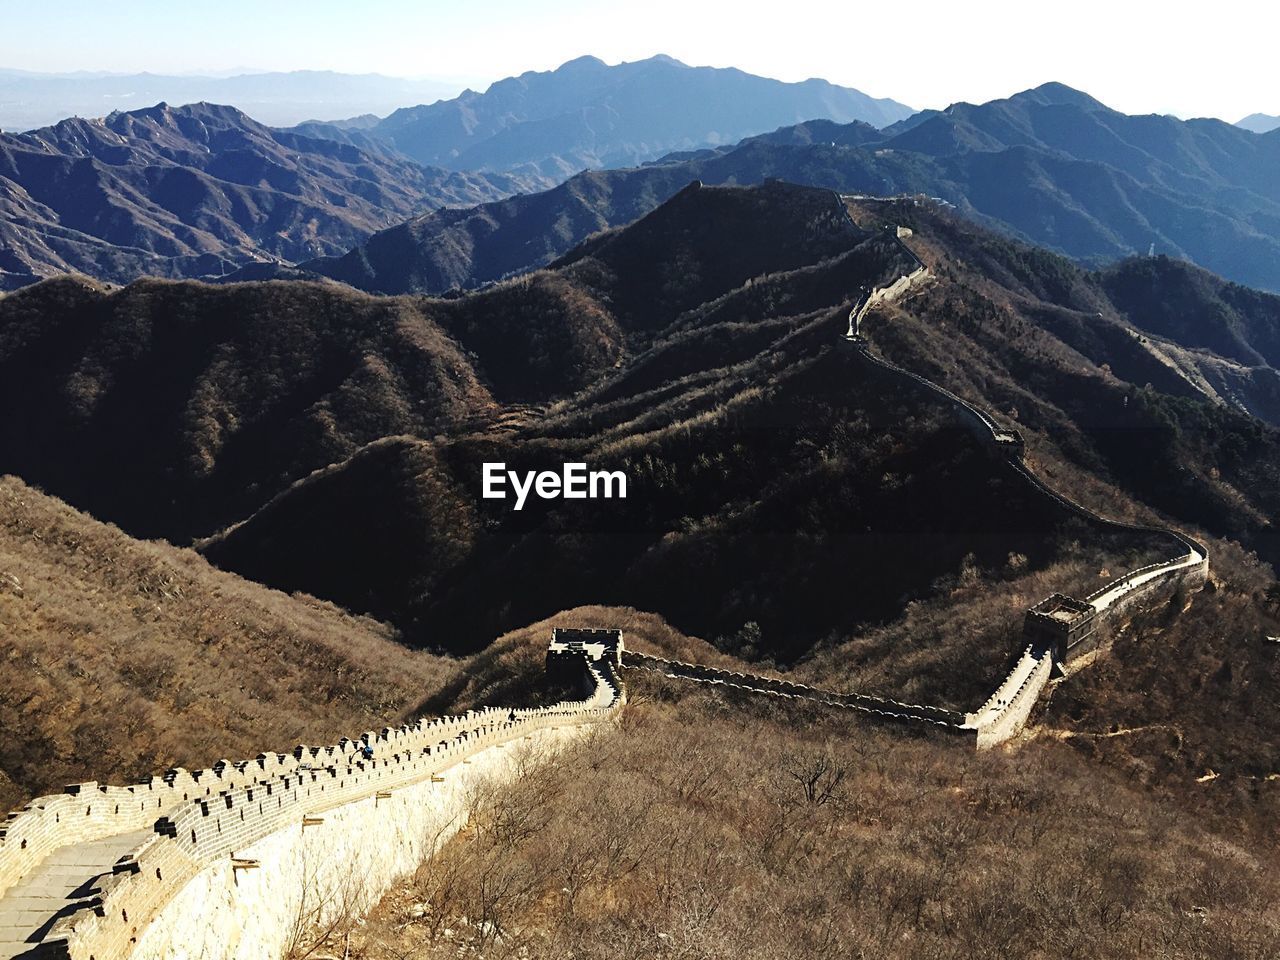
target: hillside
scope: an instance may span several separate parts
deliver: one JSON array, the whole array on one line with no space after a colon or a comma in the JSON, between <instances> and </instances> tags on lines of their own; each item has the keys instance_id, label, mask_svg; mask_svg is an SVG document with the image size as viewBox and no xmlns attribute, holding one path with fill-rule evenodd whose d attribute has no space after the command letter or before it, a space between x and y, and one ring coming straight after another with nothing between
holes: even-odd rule
<instances>
[{"instance_id":1,"label":"hillside","mask_svg":"<svg viewBox=\"0 0 1280 960\"><path fill-rule=\"evenodd\" d=\"M1101 281L1109 296L1137 328L1193 348L1202 348L1245 365L1280 367L1280 297L1227 282L1186 262L1161 257L1128 260L1102 273Z\"/></svg>"},{"instance_id":2,"label":"hillside","mask_svg":"<svg viewBox=\"0 0 1280 960\"><path fill-rule=\"evenodd\" d=\"M261 261L294 261L347 250L372 233L423 209L480 202L546 184L544 180L423 168L379 144L354 145L265 127L234 108L201 103L175 108L162 104L95 120L71 119L23 134L0 134L0 289L11 289L57 273L78 272L113 282L126 282L140 276L185 277L223 274L243 264Z\"/></svg>"},{"instance_id":3,"label":"hillside","mask_svg":"<svg viewBox=\"0 0 1280 960\"><path fill-rule=\"evenodd\" d=\"M937 278L900 307L867 321L878 351L1003 415L1030 437L1036 469L1108 515L1171 519L1239 540L1274 563L1280 440L1276 431L1228 407L1175 367L1108 297L1105 280L1049 253L1011 243L933 205L862 203L845 210L831 193L773 182L757 188L689 187L632 226L599 234L548 269L457 298L371 297L305 282L217 286L146 282L112 293L65 282L43 284L0 300L0 361L8 402L25 413L5 426L4 465L133 532L192 541L218 564L285 590L302 590L396 623L409 643L477 651L503 632L585 602L648 608L727 650L792 664L825 650L856 649L849 684L962 702L978 693L1018 644L1014 612L992 618L979 591L963 641L932 643L937 608L986 583L1024 598L1061 589L1085 593L1120 569L1162 558L1144 538L1102 534L1042 498L966 430L948 405L868 366L841 346L848 309L864 290L912 269L909 255L884 227L907 223ZM515 470L552 468L569 459L625 471L633 488L626 501L529 503L523 511L479 496L480 463L502 460ZM867 587L848 595L850 577Z\"/></svg>"},{"instance_id":4,"label":"hillside","mask_svg":"<svg viewBox=\"0 0 1280 960\"><path fill-rule=\"evenodd\" d=\"M454 684L458 664L405 650L392 628L301 595L290 597L213 568L192 551L131 539L116 528L91 519L12 477L0 477L0 658L6 664L0 684L0 806L12 809L20 798L60 789L65 783L94 778L118 784L178 765L199 770L221 758L242 759L266 750L289 751L299 742L328 742L410 714L427 693Z\"/></svg>"},{"instance_id":5,"label":"hillside","mask_svg":"<svg viewBox=\"0 0 1280 960\"><path fill-rule=\"evenodd\" d=\"M1109 296L1135 327L1154 337L1153 348L1205 392L1274 425L1280 425L1280 297L1227 282L1187 262L1159 257L1127 260L1102 273L1100 279Z\"/></svg>"},{"instance_id":6,"label":"hillside","mask_svg":"<svg viewBox=\"0 0 1280 960\"><path fill-rule=\"evenodd\" d=\"M661 166L632 171L586 171L545 192L518 195L505 200L464 208L429 212L374 234L369 240L341 256L317 258L298 265L304 270L327 276L366 291L385 294L416 293L438 294L457 288L473 288L549 264L595 232L636 221L687 185L691 178L681 166ZM287 278L279 269L274 275Z\"/></svg>"},{"instance_id":7,"label":"hillside","mask_svg":"<svg viewBox=\"0 0 1280 960\"><path fill-rule=\"evenodd\" d=\"M1012 486L985 498L991 465L938 412L890 383L873 382L830 348L844 321L839 308L881 269L900 269L892 249L871 238L833 260L776 273L696 306L683 298L667 309L659 295L663 259L677 259L670 239L715 223L708 236L759 244L726 216L709 216L705 200L736 193L705 188L685 192L647 219L584 245L556 270L590 286L594 303L607 303L625 329L677 317L677 325L603 381L545 414L499 423L476 437L423 445L395 440L297 486L255 517L204 546L219 562L292 588L324 580L346 604L376 603L384 616L419 590L427 601L412 604L414 623L476 623L475 637L592 596L661 610L685 628L732 643L759 628L758 649L792 659L830 631L896 615L906 597L926 595L936 579L955 573L976 543L965 536L936 539L967 546L953 554L938 546L932 562L922 565L917 537L925 530L951 530L956 502L965 502L975 529L1001 530L969 560L973 570L1006 579L1009 553L1032 556L1031 572L1055 559L1042 549L1056 520L1022 504ZM483 459L533 466L577 458L623 467L639 486L644 511L609 505L604 531L580 526L571 510L553 505L516 516L465 495ZM344 538L343 556L362 555L361 575L337 585L322 546L334 533L310 524L309 517L345 515L374 458L386 461L377 476L423 476L456 492L448 499L420 494L421 480L388 497L385 487L367 501L384 521L361 520L361 547ZM441 552L413 548L417 533L387 550L379 530L398 517L410 532L446 503L469 518L461 565ZM834 611L820 599L853 573L882 584ZM494 577L508 584L506 606L495 610L479 599ZM426 578L407 580L404 550L432 556L418 568ZM939 505L901 526L905 500ZM905 448L880 447L877 436L911 434ZM951 472L929 472L927 451L934 451ZM521 281L498 286L477 299L520 290ZM986 656L1007 642L989 635ZM804 552L786 547L799 533Z\"/></svg>"},{"instance_id":8,"label":"hillside","mask_svg":"<svg viewBox=\"0 0 1280 960\"><path fill-rule=\"evenodd\" d=\"M806 122L715 149L674 154L644 168L578 176L553 192L449 216L426 216L382 235L338 261L316 260L307 267L369 290L434 292L477 286L516 271L541 266L604 226L621 226L694 178L709 184L754 184L773 177L854 194L885 195L918 193L947 199L974 221L1095 266L1150 251L1193 261L1238 283L1280 292L1280 179L1280 134L1259 135L1218 121L1125 115L1061 84L1049 84L1006 99L924 112L878 132L861 123Z\"/></svg>"},{"instance_id":9,"label":"hillside","mask_svg":"<svg viewBox=\"0 0 1280 960\"><path fill-rule=\"evenodd\" d=\"M0 393L7 408L23 412L0 425L2 467L139 536L162 536L181 542L240 518L284 486L386 434L435 431L452 420L476 415L490 406L491 397L460 348L412 304L374 299L329 285L291 284L214 286L146 280L114 292L73 278L60 278L19 291L0 300Z\"/></svg>"},{"instance_id":10,"label":"hillside","mask_svg":"<svg viewBox=\"0 0 1280 960\"><path fill-rule=\"evenodd\" d=\"M325 946L375 960L444 960L465 951L500 956L573 956L598 960L623 955L637 943L656 942L662 955L777 960L784 957L1071 957L1094 960L1271 956L1280 948L1274 832L1275 786L1260 786L1243 823L1227 792L1250 787L1188 784L1172 797L1047 735L1008 751L969 752L948 743L904 737L834 712L651 680L633 670L628 676L632 700L616 733L581 744L552 762L526 769L513 785L478 795L472 827L398 884L365 920L340 926ZM580 810L593 810L597 827L584 831ZM1128 737L1097 740L1122 751Z\"/></svg>"},{"instance_id":11,"label":"hillside","mask_svg":"<svg viewBox=\"0 0 1280 960\"><path fill-rule=\"evenodd\" d=\"M1243 541L1274 563L1280 554L1271 518L1280 506L1280 433L1221 404L1221 398L1167 363L1167 349L1128 321L1134 303L1109 301L1107 280L1050 254L1010 243L942 210L905 203L854 206L868 239L836 259L775 273L698 305L663 306L654 249L673 254L669 238L711 222L707 215L683 216L681 207L717 190L689 191L638 224L591 240L557 266L630 329L639 317L677 323L599 382L549 409L494 423L477 435L427 443L392 441L298 485L259 514L203 547L221 563L290 588L323 582L342 601L420 628L436 623L476 623L476 638L592 596L659 610L680 626L732 648L789 660L863 630L863 638L841 658L853 687L909 689L922 698L947 696L931 684L941 653L927 639L965 594L962 583L997 580L1022 597L1084 586L1140 547L1065 532L990 473L994 468L934 405L854 366L831 346L843 330L845 305L877 270L903 269L874 235L883 222L911 222L941 278L870 333L885 353L1014 420L1033 440L1037 466L1105 514L1151 516L1150 509ZM538 504L517 515L478 501L469 483L483 459L543 467L567 458L623 468L634 481L644 508L600 504L606 520L584 527L569 507ZM377 475L429 477L454 493L425 497L425 479L370 499L376 513L355 529L430 525L433 510L465 511L465 538L448 554L407 545L384 551L378 533L343 540L342 557L361 556L363 575L337 584L323 544L334 532L314 527L309 518L347 513L351 490L376 458L386 462ZM941 648L981 675L1018 640L976 599L970 629ZM836 610L826 601L848 576L871 585ZM1065 558L1049 547L1058 535L1090 542ZM500 609L482 601L494 578L507 585ZM893 621L910 598L916 617L877 632L869 626ZM1147 297L1145 329L1172 301ZM929 546L914 539L926 530L950 532ZM415 594L409 621L392 611ZM479 296L520 290L516 280ZM748 240L737 225L721 236ZM971 538L978 529L994 534L986 543ZM957 514L973 519L962 534Z\"/></svg>"},{"instance_id":12,"label":"hillside","mask_svg":"<svg viewBox=\"0 0 1280 960\"><path fill-rule=\"evenodd\" d=\"M852 223L831 193L774 184L750 189L690 188L627 229L602 235L556 268L461 299L371 298L337 288L295 283L212 286L146 281L112 293L67 280L42 284L0 300L0 358L6 401L24 413L4 426L4 466L135 533L186 542L196 537L219 564L289 590L300 589L394 621L412 643L475 651L504 631L581 603L603 601L659 610L685 628L731 643L763 627L759 654L795 659L829 634L888 617L969 562L1004 578L1009 554L1027 556L1034 571L1055 562L1057 546L1081 537L1066 519L1009 480L994 480L990 456L931 407L890 384L854 389L860 377L832 347L832 324L850 297L902 269L902 251ZM477 499L480 460L549 466L570 456L625 467L637 489L595 526L570 509L526 510ZM819 601L853 569L882 585L841 610ZM978 653L975 683L1008 653L1002 640ZM799 529L816 545L807 557L778 548ZM728 547L733 560L707 578L705 557ZM555 415L527 435L519 426L539 422L538 405L559 402ZM510 584L500 605L484 600L495 577ZM672 570L684 570L692 590L670 591ZM916 501L938 508L912 514ZM885 431L913 438L890 443Z\"/></svg>"},{"instance_id":13,"label":"hillside","mask_svg":"<svg viewBox=\"0 0 1280 960\"><path fill-rule=\"evenodd\" d=\"M49 788L49 781L208 761L443 710L557 697L538 680L550 626L621 627L631 650L969 712L1019 657L1026 606L1054 590L1081 596L1169 553L1165 535L1096 523L1028 480L1024 466L1090 509L1128 520L1175 524L1205 540L1213 566L1156 598L1105 620L1096 650L1067 662L1021 731L995 749L967 750L954 727L880 728L871 714L719 679L695 687L676 670L623 669L628 703L549 762L511 749L532 727L477 718L472 770L510 756L508 781L453 779L447 750L420 769L420 742L384 764L303 771L257 833L237 833L270 788L189 810L169 839L193 851L204 833L217 889L251 861L227 862L230 842L302 836L297 816L329 785L310 843L356 883L369 877L350 854L378 823L457 798L469 826L430 854L367 918L348 898L306 944L311 956L612 955L651 940L686 956L1019 956L1058 947L1078 958L1271 956L1280 940L1274 864L1280 788L1276 655L1280 431L1222 401L1197 370L1271 358L1274 299L1165 258L1133 260L1101 273L983 229L938 202L856 200L775 181L749 188L690 185L633 224L595 234L546 269L450 299L366 296L334 284L138 282L118 291L66 278L0 297L0 383L10 416L0 449L94 509L187 537L247 510L192 551L134 540L13 478L0 479L0 649L10 667L0 688L0 801ZM519 471L579 460L629 477L627 499L530 501L523 510L479 496L480 463L500 460ZM909 273L906 289L858 314L857 341L846 340L851 307ZM961 401L876 359L881 356L990 411L998 429L977 426ZM355 807L374 814L358 832L340 818ZM285 859L261 843L261 872ZM153 891L151 858L131 874Z\"/></svg>"},{"instance_id":14,"label":"hillside","mask_svg":"<svg viewBox=\"0 0 1280 960\"><path fill-rule=\"evenodd\" d=\"M730 142L786 124L817 118L866 122L881 128L913 113L901 104L815 79L789 84L730 69L688 66L664 55L610 66L590 56L573 60L552 71L526 73L496 82L482 93L468 90L455 99L396 110L368 131L421 163L454 169L532 172L559 180L585 168L628 166L677 150Z\"/></svg>"},{"instance_id":15,"label":"hillside","mask_svg":"<svg viewBox=\"0 0 1280 960\"><path fill-rule=\"evenodd\" d=\"M0 686L0 808L14 809L24 800L89 778L117 784L153 775L173 766L202 770L220 759L242 760L266 751L290 752L297 743L327 743L423 715L461 711L489 704L534 703L546 696L544 654L549 622L531 624L496 638L479 657L464 661L407 650L394 628L301 594L287 595L214 568L193 551L133 538L8 475L0 481L0 657L6 666ZM624 609L583 608L558 614L554 622L624 627L638 649L718 663L715 651L700 641L682 636L654 616Z\"/></svg>"},{"instance_id":16,"label":"hillside","mask_svg":"<svg viewBox=\"0 0 1280 960\"><path fill-rule=\"evenodd\" d=\"M1272 564L1280 560L1280 538L1272 520L1280 506L1280 431L1230 405L1169 360L1160 342L1129 325L1124 308L1109 300L1105 279L1043 250L1025 247L978 229L947 209L907 202L868 206L917 228L917 246L947 282L938 284L867 332L888 357L988 409L1003 412L1031 437L1037 463L1045 476L1080 499L1096 488L1087 475L1106 480L1134 498L1183 521L1243 542ZM1166 322L1153 319L1170 301L1153 296L1141 323L1154 327ZM1120 510L1114 501L1104 512Z\"/></svg>"},{"instance_id":17,"label":"hillside","mask_svg":"<svg viewBox=\"0 0 1280 960\"><path fill-rule=\"evenodd\" d=\"M496 403L539 403L580 390L620 360L629 334L641 344L654 333L642 317L616 315L601 305L604 297L635 295L625 283L594 288L569 271L540 275L460 301L370 297L338 286L300 283L210 285L143 280L117 291L64 277L0 298L0 399L23 414L0 423L0 468L36 482L97 516L118 522L133 533L185 542L243 518L290 483L355 452L362 445L397 433L430 438L451 425L496 412ZM687 197L680 216L694 218L702 211L743 223L753 241L734 251L722 250L709 220L686 249L677 245L665 253L667 265L682 257L707 264L702 284L675 297L667 314L724 293L758 273L823 257L856 233L829 194L813 191L792 206L793 192L781 188ZM784 251L762 242L767 229L785 230L795 241Z\"/></svg>"}]
</instances>

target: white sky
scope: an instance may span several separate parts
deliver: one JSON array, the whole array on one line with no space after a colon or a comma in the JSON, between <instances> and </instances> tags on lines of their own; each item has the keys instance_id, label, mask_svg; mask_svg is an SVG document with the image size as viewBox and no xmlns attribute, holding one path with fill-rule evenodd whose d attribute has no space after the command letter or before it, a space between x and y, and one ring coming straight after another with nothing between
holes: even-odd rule
<instances>
[{"instance_id":1,"label":"white sky","mask_svg":"<svg viewBox=\"0 0 1280 960\"><path fill-rule=\"evenodd\" d=\"M169 73L206 71L319 69L455 79L481 89L494 79L532 69L547 69L587 52L612 63L666 53L694 65L731 66L790 81L816 76L920 108L996 98L1051 80L1064 81L1125 112L1221 117L1232 121L1255 111L1280 114L1280 5L1271 0L1218 0L1212 3L1079 0L1051 5L1003 0L879 2L649 0L643 3L600 0L205 0L63 0L55 4L0 0L0 67L47 71L96 70Z\"/></svg>"}]
</instances>

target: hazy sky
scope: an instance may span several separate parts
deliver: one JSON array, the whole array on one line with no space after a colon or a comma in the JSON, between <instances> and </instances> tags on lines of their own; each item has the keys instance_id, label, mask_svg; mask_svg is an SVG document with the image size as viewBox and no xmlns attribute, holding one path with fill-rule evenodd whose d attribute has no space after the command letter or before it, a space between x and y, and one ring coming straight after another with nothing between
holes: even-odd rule
<instances>
[{"instance_id":1,"label":"hazy sky","mask_svg":"<svg viewBox=\"0 0 1280 960\"><path fill-rule=\"evenodd\" d=\"M62 0L56 3L0 0L0 67L45 71L178 72L317 69L456 79L481 89L495 79L533 69L543 70L588 52L612 63L666 53L693 65L734 66L787 81L816 76L919 107L941 107L956 100L985 101L1054 79L1082 89L1120 110L1236 119L1255 111L1280 114L1276 53L1280 32L1280 6L1272 0L1218 0L1212 3L1079 0L1049 4L998 0L924 0L865 2L648 0L642 3L597 0L229 0L114 0Z\"/></svg>"}]
</instances>

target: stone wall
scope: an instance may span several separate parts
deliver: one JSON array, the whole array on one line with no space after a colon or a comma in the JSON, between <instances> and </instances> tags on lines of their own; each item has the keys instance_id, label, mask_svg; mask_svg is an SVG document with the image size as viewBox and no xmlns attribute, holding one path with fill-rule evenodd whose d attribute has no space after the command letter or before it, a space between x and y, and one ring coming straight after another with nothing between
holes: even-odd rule
<instances>
[{"instance_id":1,"label":"stone wall","mask_svg":"<svg viewBox=\"0 0 1280 960\"><path fill-rule=\"evenodd\" d=\"M154 825L155 832L102 880L100 902L60 919L30 956L106 960L130 957L147 942L152 956L275 957L262 946L279 943L279 911L297 908L301 893L266 884L257 899L236 893L250 890L251 874L293 884L303 866L318 898L331 901L348 876L359 877L361 898L375 898L426 849L424 837L442 837L457 827L465 785L481 770L502 774L516 748L548 747L613 716L624 700L612 660L582 658L582 672L592 683L586 699L533 709L489 709L407 725L325 747L299 746L292 757L264 757L240 764L218 764L212 771L163 777L158 797L138 789L80 784L64 797L40 798L14 817L0 852L0 869L15 879L30 869L36 846L46 850ZM220 949L232 926L243 949ZM360 751L365 744L373 748L372 760ZM349 828L357 842L333 827ZM258 929L257 915L272 928Z\"/></svg>"},{"instance_id":2,"label":"stone wall","mask_svg":"<svg viewBox=\"0 0 1280 960\"><path fill-rule=\"evenodd\" d=\"M126 786L105 786L93 781L69 786L64 794L36 798L19 811L11 812L0 831L0 895L57 848L149 827L159 817L181 804L199 797L207 797L251 783L274 779L295 769L298 761L294 755L264 754L253 760L234 764L223 760L210 769L192 772L179 768L137 784Z\"/></svg>"},{"instance_id":3,"label":"stone wall","mask_svg":"<svg viewBox=\"0 0 1280 960\"><path fill-rule=\"evenodd\" d=\"M930 275L925 263L902 241L912 233L897 229L892 238L911 258L915 268L889 285L865 293L851 308L846 339L854 343L863 359L880 370L908 380L948 404L977 438L1003 454L1013 469L1045 495L1088 522L1108 529L1155 534L1168 538L1174 554L1168 559L1130 572L1085 598L1095 608L1098 625L1179 589L1204 583L1208 574L1208 551L1202 544L1181 532L1167 528L1116 521L1099 515L1050 487L1022 462L1026 446L1020 432L1000 426L988 413L935 383L875 355L859 332L862 320L870 309L898 298ZM1012 736L1023 726L1039 692L1043 689L1054 666L1053 651L1037 645L1029 647L984 706L966 717L965 726L976 730L978 747L988 747ZM1086 652L1084 645L1075 651L1063 651L1064 659Z\"/></svg>"},{"instance_id":4,"label":"stone wall","mask_svg":"<svg viewBox=\"0 0 1280 960\"><path fill-rule=\"evenodd\" d=\"M906 703L890 699L860 694L832 692L789 681L664 659L628 651L622 657L622 665L627 668L648 670L672 678L711 684L753 693L805 700L824 705L857 711L869 719L912 725L929 732L964 733L966 717L957 712L934 706Z\"/></svg>"},{"instance_id":5,"label":"stone wall","mask_svg":"<svg viewBox=\"0 0 1280 960\"><path fill-rule=\"evenodd\" d=\"M1031 670L1022 680L1010 699L986 722L976 728L976 744L979 749L988 748L1009 739L1021 730L1048 680L1053 667L1053 661L1049 652L1042 652L1035 659Z\"/></svg>"},{"instance_id":6,"label":"stone wall","mask_svg":"<svg viewBox=\"0 0 1280 960\"><path fill-rule=\"evenodd\" d=\"M465 825L471 787L481 778L509 780L522 764L563 746L588 729L580 724L541 729L506 745L483 750L443 771L439 780L421 780L383 794L372 794L309 816L292 816L284 826L234 852L240 863L228 856L216 857L167 902L158 918L143 931L129 956L135 960L220 960L282 957L301 926L321 926L366 912L393 882L408 874Z\"/></svg>"}]
</instances>

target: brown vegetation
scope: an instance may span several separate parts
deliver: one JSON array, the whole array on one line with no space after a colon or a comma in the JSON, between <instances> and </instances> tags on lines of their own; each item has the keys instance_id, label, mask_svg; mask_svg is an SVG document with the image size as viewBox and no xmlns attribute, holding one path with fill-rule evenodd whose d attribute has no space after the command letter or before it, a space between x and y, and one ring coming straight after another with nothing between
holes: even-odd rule
<instances>
[{"instance_id":1,"label":"brown vegetation","mask_svg":"<svg viewBox=\"0 0 1280 960\"><path fill-rule=\"evenodd\" d=\"M222 758L238 760L269 750L288 751L299 742L326 743L407 717L424 694L447 684L459 667L455 662L405 650L390 627L304 596L288 596L210 567L199 555L161 543L136 541L9 477L0 478L0 664L0 808L85 778L117 783L155 774L175 764L198 770Z\"/></svg>"},{"instance_id":2,"label":"brown vegetation","mask_svg":"<svg viewBox=\"0 0 1280 960\"><path fill-rule=\"evenodd\" d=\"M703 692L630 677L632 700L618 732L596 737L548 764L527 770L513 787L478 791L471 827L383 901L349 941L352 960L416 960L482 953L485 957L680 958L902 957L1255 958L1273 957L1280 946L1280 886L1273 868L1274 846L1247 848L1228 835L1208 829L1173 802L1155 800L1059 743L1039 742L1018 750L978 754L871 728L826 713Z\"/></svg>"},{"instance_id":3,"label":"brown vegetation","mask_svg":"<svg viewBox=\"0 0 1280 960\"><path fill-rule=\"evenodd\" d=\"M160 773L172 765L200 770L223 758L237 760L268 751L289 751L298 743L328 743L414 718L482 706L531 704L556 696L544 683L545 646L552 625L622 626L638 648L686 659L724 663L709 646L676 633L658 617L632 610L581 608L505 635L469 661L408 651L393 628L302 594L286 595L212 567L198 554L159 542L137 541L10 477L0 477L0 728L0 810L87 778L117 784Z\"/></svg>"},{"instance_id":4,"label":"brown vegetation","mask_svg":"<svg viewBox=\"0 0 1280 960\"><path fill-rule=\"evenodd\" d=\"M1280 807L1280 645L1266 638L1280 635L1280 608L1268 604L1267 592L1275 586L1271 569L1233 544L1214 543L1212 583L1205 589L1143 612L1115 636L1103 656L1056 687L1043 716L1045 735L1061 739L1088 757L1121 771L1126 778L1220 822L1221 828L1249 832L1255 842L1274 842Z\"/></svg>"}]
</instances>

